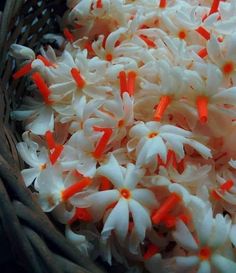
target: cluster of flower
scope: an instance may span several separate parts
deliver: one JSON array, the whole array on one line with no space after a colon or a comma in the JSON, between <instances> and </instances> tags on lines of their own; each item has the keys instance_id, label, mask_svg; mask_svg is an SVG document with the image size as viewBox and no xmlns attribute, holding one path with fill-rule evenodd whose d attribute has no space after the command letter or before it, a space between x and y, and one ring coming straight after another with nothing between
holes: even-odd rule
<instances>
[{"instance_id":1,"label":"cluster of flower","mask_svg":"<svg viewBox=\"0 0 236 273\"><path fill-rule=\"evenodd\" d=\"M41 55L36 55L31 49L17 45L12 45L12 53L22 66L13 76L15 80L29 74L28 83L29 94L20 109L12 113L13 118L24 121L25 131L22 142L17 144L18 152L29 167L21 173L27 186L33 185L43 210L52 213L59 221L66 224L66 236L76 244L80 252L95 258L99 255L109 263L122 263L130 270L141 272L144 265L149 272L190 272L206 273L215 272L236 272L236 257L234 249L236 245L236 155L235 139L236 135L235 119L236 115L236 1L178 0L67 0L68 10L64 17L64 36L47 35L49 39L55 39L61 50L55 50L50 46L41 49Z\"/></svg>"}]
</instances>

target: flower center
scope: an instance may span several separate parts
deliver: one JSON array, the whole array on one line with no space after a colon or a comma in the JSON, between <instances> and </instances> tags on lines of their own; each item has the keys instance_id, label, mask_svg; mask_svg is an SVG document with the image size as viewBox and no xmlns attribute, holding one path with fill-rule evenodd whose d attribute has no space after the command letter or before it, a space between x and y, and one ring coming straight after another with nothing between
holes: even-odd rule
<instances>
[{"instance_id":1,"label":"flower center","mask_svg":"<svg viewBox=\"0 0 236 273\"><path fill-rule=\"evenodd\" d=\"M113 58L112 54L108 53L106 56L106 60L110 62L111 62Z\"/></svg>"},{"instance_id":2,"label":"flower center","mask_svg":"<svg viewBox=\"0 0 236 273\"><path fill-rule=\"evenodd\" d=\"M121 120L118 121L118 126L119 128L124 126L125 122L122 118Z\"/></svg>"},{"instance_id":3,"label":"flower center","mask_svg":"<svg viewBox=\"0 0 236 273\"><path fill-rule=\"evenodd\" d=\"M208 260L211 255L211 251L209 247L202 247L199 252L199 256L201 260Z\"/></svg>"},{"instance_id":4,"label":"flower center","mask_svg":"<svg viewBox=\"0 0 236 273\"><path fill-rule=\"evenodd\" d=\"M124 188L125 189L122 189L121 188L120 193L122 196L123 197L126 199L129 199L131 196L131 194L129 190Z\"/></svg>"},{"instance_id":5,"label":"flower center","mask_svg":"<svg viewBox=\"0 0 236 273\"><path fill-rule=\"evenodd\" d=\"M153 138L157 136L159 134L156 132L151 132L150 134L149 132L148 138Z\"/></svg>"},{"instance_id":6,"label":"flower center","mask_svg":"<svg viewBox=\"0 0 236 273\"><path fill-rule=\"evenodd\" d=\"M224 74L229 74L233 72L234 68L234 64L232 62L228 62L224 64L222 68Z\"/></svg>"},{"instance_id":7,"label":"flower center","mask_svg":"<svg viewBox=\"0 0 236 273\"><path fill-rule=\"evenodd\" d=\"M46 169L46 163L42 164L39 166L40 171L44 171L42 170Z\"/></svg>"},{"instance_id":8,"label":"flower center","mask_svg":"<svg viewBox=\"0 0 236 273\"><path fill-rule=\"evenodd\" d=\"M186 38L186 32L184 30L181 30L180 32L179 30L178 37L183 40Z\"/></svg>"}]
</instances>

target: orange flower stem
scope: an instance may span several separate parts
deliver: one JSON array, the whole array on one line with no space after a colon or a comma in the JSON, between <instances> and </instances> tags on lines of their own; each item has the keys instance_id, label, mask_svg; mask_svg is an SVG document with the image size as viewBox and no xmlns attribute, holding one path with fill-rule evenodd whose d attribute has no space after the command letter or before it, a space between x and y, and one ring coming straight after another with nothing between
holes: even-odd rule
<instances>
[{"instance_id":1,"label":"orange flower stem","mask_svg":"<svg viewBox=\"0 0 236 273\"><path fill-rule=\"evenodd\" d=\"M218 12L218 11L220 0L213 0L213 1L209 14L210 15L214 13Z\"/></svg>"},{"instance_id":2,"label":"orange flower stem","mask_svg":"<svg viewBox=\"0 0 236 273\"><path fill-rule=\"evenodd\" d=\"M125 71L120 71L119 75L120 87L120 92L122 96L123 94L123 93L128 91L127 88L126 74Z\"/></svg>"},{"instance_id":3,"label":"orange flower stem","mask_svg":"<svg viewBox=\"0 0 236 273\"><path fill-rule=\"evenodd\" d=\"M153 244L149 244L147 249L143 256L144 261L145 260L148 260L149 259L160 251L160 250L157 246Z\"/></svg>"},{"instance_id":4,"label":"orange flower stem","mask_svg":"<svg viewBox=\"0 0 236 273\"><path fill-rule=\"evenodd\" d=\"M75 39L74 35L70 32L68 28L64 28L63 33L65 37L68 41L72 43L73 41L74 43Z\"/></svg>"},{"instance_id":5,"label":"orange flower stem","mask_svg":"<svg viewBox=\"0 0 236 273\"><path fill-rule=\"evenodd\" d=\"M94 51L92 47L92 42L91 41L87 41L84 46L85 50L86 48L87 50L90 54L94 54Z\"/></svg>"},{"instance_id":6,"label":"orange flower stem","mask_svg":"<svg viewBox=\"0 0 236 273\"><path fill-rule=\"evenodd\" d=\"M141 34L139 37L150 47L152 48L156 47L156 44L146 36Z\"/></svg>"},{"instance_id":7,"label":"orange flower stem","mask_svg":"<svg viewBox=\"0 0 236 273\"><path fill-rule=\"evenodd\" d=\"M55 139L54 141L53 133L51 131L47 131L45 134L45 139L47 143L49 149L51 149L55 148L56 144Z\"/></svg>"},{"instance_id":8,"label":"orange flower stem","mask_svg":"<svg viewBox=\"0 0 236 273\"><path fill-rule=\"evenodd\" d=\"M167 228L171 228L175 227L177 219L176 217L168 214L163 218L163 221L165 225Z\"/></svg>"},{"instance_id":9,"label":"orange flower stem","mask_svg":"<svg viewBox=\"0 0 236 273\"><path fill-rule=\"evenodd\" d=\"M210 38L210 33L203 27L201 26L196 29L196 30L201 36L207 40L211 39Z\"/></svg>"},{"instance_id":10,"label":"orange flower stem","mask_svg":"<svg viewBox=\"0 0 236 273\"><path fill-rule=\"evenodd\" d=\"M112 182L111 184L110 180L103 176L102 178L101 176L101 182L99 190L101 191L110 190L112 187Z\"/></svg>"},{"instance_id":11,"label":"orange flower stem","mask_svg":"<svg viewBox=\"0 0 236 273\"><path fill-rule=\"evenodd\" d=\"M168 197L157 211L153 214L152 218L152 222L157 225L158 224L162 221L164 217L168 214L170 210L176 206L181 200L181 198L178 194L174 193L171 193L169 197Z\"/></svg>"},{"instance_id":12,"label":"orange flower stem","mask_svg":"<svg viewBox=\"0 0 236 273\"><path fill-rule=\"evenodd\" d=\"M170 96L166 95L162 95L160 101L155 111L154 118L154 120L159 121L161 120L165 111L169 104L170 104L171 100Z\"/></svg>"},{"instance_id":13,"label":"orange flower stem","mask_svg":"<svg viewBox=\"0 0 236 273\"><path fill-rule=\"evenodd\" d=\"M200 122L205 123L207 122L208 118L208 98L205 96L198 96L196 101L198 113Z\"/></svg>"},{"instance_id":14,"label":"orange flower stem","mask_svg":"<svg viewBox=\"0 0 236 273\"><path fill-rule=\"evenodd\" d=\"M127 86L127 90L130 96L133 96L134 94L135 86L136 76L137 76L136 72L132 71L131 71L129 72L128 73L128 77Z\"/></svg>"},{"instance_id":15,"label":"orange flower stem","mask_svg":"<svg viewBox=\"0 0 236 273\"><path fill-rule=\"evenodd\" d=\"M167 1L165 0L160 0L159 8L160 7L161 8L165 8L167 5Z\"/></svg>"},{"instance_id":16,"label":"orange flower stem","mask_svg":"<svg viewBox=\"0 0 236 273\"><path fill-rule=\"evenodd\" d=\"M100 158L104 152L105 149L107 144L108 144L110 138L112 134L112 129L110 128L102 128L94 127L94 130L98 132L104 132L103 136L102 136L97 145L93 154L95 158Z\"/></svg>"},{"instance_id":17,"label":"orange flower stem","mask_svg":"<svg viewBox=\"0 0 236 273\"><path fill-rule=\"evenodd\" d=\"M52 102L49 98L49 97L51 93L51 92L47 85L42 77L39 72L36 72L32 75L32 79L36 85L40 92L46 104L51 104Z\"/></svg>"},{"instance_id":18,"label":"orange flower stem","mask_svg":"<svg viewBox=\"0 0 236 273\"><path fill-rule=\"evenodd\" d=\"M16 80L26 75L30 72L32 68L31 66L31 62L29 63L28 63L23 66L17 71L12 75L14 76L12 76L14 80Z\"/></svg>"},{"instance_id":19,"label":"orange flower stem","mask_svg":"<svg viewBox=\"0 0 236 273\"><path fill-rule=\"evenodd\" d=\"M178 218L183 221L186 225L190 223L190 217L188 215L184 214L180 214L179 216L178 214Z\"/></svg>"},{"instance_id":20,"label":"orange flower stem","mask_svg":"<svg viewBox=\"0 0 236 273\"><path fill-rule=\"evenodd\" d=\"M51 153L49 153L49 158L52 165L54 165L55 164L57 160L60 156L64 148L64 146L60 144L57 144L54 148L53 152Z\"/></svg>"},{"instance_id":21,"label":"orange flower stem","mask_svg":"<svg viewBox=\"0 0 236 273\"><path fill-rule=\"evenodd\" d=\"M76 68L72 68L71 70L71 74L76 83L79 88L83 88L85 84L85 81L82 77L79 70Z\"/></svg>"},{"instance_id":22,"label":"orange flower stem","mask_svg":"<svg viewBox=\"0 0 236 273\"><path fill-rule=\"evenodd\" d=\"M228 180L222 184L219 188L223 191L227 191L231 189L233 187L234 183L232 180Z\"/></svg>"},{"instance_id":23,"label":"orange flower stem","mask_svg":"<svg viewBox=\"0 0 236 273\"><path fill-rule=\"evenodd\" d=\"M97 0L96 7L98 8L102 8L103 6L102 0Z\"/></svg>"},{"instance_id":24,"label":"orange flower stem","mask_svg":"<svg viewBox=\"0 0 236 273\"><path fill-rule=\"evenodd\" d=\"M216 201L217 199L217 201L221 199L221 196L215 191L217 190L213 190L211 191L211 195Z\"/></svg>"},{"instance_id":25,"label":"orange flower stem","mask_svg":"<svg viewBox=\"0 0 236 273\"><path fill-rule=\"evenodd\" d=\"M77 193L81 191L92 183L92 180L90 178L86 177L81 180L70 186L64 190L63 190L61 194L63 202L69 199L71 197Z\"/></svg>"},{"instance_id":26,"label":"orange flower stem","mask_svg":"<svg viewBox=\"0 0 236 273\"><path fill-rule=\"evenodd\" d=\"M53 63L49 60L43 56L42 55L38 55L37 58L37 59L41 60L44 64L45 66L50 67L55 67L55 64Z\"/></svg>"}]
</instances>

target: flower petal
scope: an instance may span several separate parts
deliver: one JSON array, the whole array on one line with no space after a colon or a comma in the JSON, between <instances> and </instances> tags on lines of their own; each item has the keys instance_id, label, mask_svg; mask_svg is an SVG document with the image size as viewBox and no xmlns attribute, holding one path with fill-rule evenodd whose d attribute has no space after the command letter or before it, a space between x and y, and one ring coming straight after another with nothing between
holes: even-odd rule
<instances>
[{"instance_id":1,"label":"flower petal","mask_svg":"<svg viewBox=\"0 0 236 273\"><path fill-rule=\"evenodd\" d=\"M134 164L128 163L127 166L124 181L124 186L125 186L132 190L133 189L134 189L140 180L144 175L145 171L142 169L137 168Z\"/></svg>"},{"instance_id":2,"label":"flower petal","mask_svg":"<svg viewBox=\"0 0 236 273\"><path fill-rule=\"evenodd\" d=\"M211 267L209 261L202 261L200 264L199 268L197 272L198 273L211 273Z\"/></svg>"},{"instance_id":3,"label":"flower petal","mask_svg":"<svg viewBox=\"0 0 236 273\"><path fill-rule=\"evenodd\" d=\"M199 262L199 258L196 256L189 256L185 257L176 257L176 262L179 267L184 268L190 268L198 264Z\"/></svg>"},{"instance_id":4,"label":"flower petal","mask_svg":"<svg viewBox=\"0 0 236 273\"><path fill-rule=\"evenodd\" d=\"M109 215L106 220L105 224L101 233L102 237L107 238L110 236L112 230L114 230L120 242L124 242L125 239L127 235L128 231L129 214L127 201L123 198L121 198L115 207L114 207Z\"/></svg>"},{"instance_id":5,"label":"flower petal","mask_svg":"<svg viewBox=\"0 0 236 273\"><path fill-rule=\"evenodd\" d=\"M211 259L212 264L215 266L219 273L232 272L236 272L236 263L220 255L216 254L214 254Z\"/></svg>"},{"instance_id":6,"label":"flower petal","mask_svg":"<svg viewBox=\"0 0 236 273\"><path fill-rule=\"evenodd\" d=\"M123 187L124 185L123 179L124 180L122 172L121 167L118 162L113 155L111 155L107 163L103 165L97 169L97 174L103 176L107 177L115 186L115 187L119 189Z\"/></svg>"},{"instance_id":7,"label":"flower petal","mask_svg":"<svg viewBox=\"0 0 236 273\"><path fill-rule=\"evenodd\" d=\"M153 192L147 189L136 189L132 191L132 198L143 205L144 207L152 209L158 207L158 203L155 196Z\"/></svg>"},{"instance_id":8,"label":"flower petal","mask_svg":"<svg viewBox=\"0 0 236 273\"><path fill-rule=\"evenodd\" d=\"M90 195L86 198L85 198L90 205L93 216L94 221L97 221L101 219L103 215L105 210L109 205L118 200L118 199L120 195L118 191L116 190L106 190L108 191L104 191L96 192Z\"/></svg>"},{"instance_id":9,"label":"flower petal","mask_svg":"<svg viewBox=\"0 0 236 273\"><path fill-rule=\"evenodd\" d=\"M25 183L27 187L29 187L40 173L40 172L39 168L35 167L37 168L31 168L22 170L21 173L23 177Z\"/></svg>"},{"instance_id":10,"label":"flower petal","mask_svg":"<svg viewBox=\"0 0 236 273\"><path fill-rule=\"evenodd\" d=\"M137 239L138 239L135 243L134 248L137 247L140 242L144 240L146 232L147 229L151 228L151 223L150 216L145 208L135 200L131 199L130 201L129 199L129 208L133 218L134 224L134 228L136 235L137 233Z\"/></svg>"},{"instance_id":11,"label":"flower petal","mask_svg":"<svg viewBox=\"0 0 236 273\"><path fill-rule=\"evenodd\" d=\"M198 248L197 244L192 235L187 227L182 221L178 221L176 225L176 229L172 234L175 239L180 245L188 250L192 250L196 251Z\"/></svg>"}]
</instances>

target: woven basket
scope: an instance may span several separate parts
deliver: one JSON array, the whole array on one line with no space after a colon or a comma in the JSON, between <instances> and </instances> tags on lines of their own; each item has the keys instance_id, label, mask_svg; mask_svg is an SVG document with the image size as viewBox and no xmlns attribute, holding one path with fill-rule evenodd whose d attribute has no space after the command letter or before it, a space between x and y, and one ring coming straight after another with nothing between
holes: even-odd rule
<instances>
[{"instance_id":1,"label":"woven basket","mask_svg":"<svg viewBox=\"0 0 236 273\"><path fill-rule=\"evenodd\" d=\"M21 176L20 171L22 164L18 157L15 145L20 139L17 133L17 125L10 118L10 112L18 107L24 92L25 79L14 81L12 79L12 74L15 69L15 63L13 59L8 56L8 49L12 43L18 43L29 47L37 51L40 45L40 40L45 33L59 31L57 19L57 15L62 15L65 10L65 0L44 0L40 1L36 0L7 0L1 19L0 30L0 98L1 103L0 112L0 123L1 128L0 133L0 220L3 226L4 234L8 239L10 243L10 247L14 255L14 259L17 263L17 268L14 272L48 273L52 272L59 273L66 272L89 273L100 273L104 272L100 268L87 258L79 255L76 247L66 240L62 233L58 231L34 200L32 194L25 186Z\"/></svg>"}]
</instances>

